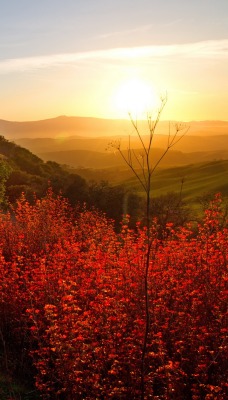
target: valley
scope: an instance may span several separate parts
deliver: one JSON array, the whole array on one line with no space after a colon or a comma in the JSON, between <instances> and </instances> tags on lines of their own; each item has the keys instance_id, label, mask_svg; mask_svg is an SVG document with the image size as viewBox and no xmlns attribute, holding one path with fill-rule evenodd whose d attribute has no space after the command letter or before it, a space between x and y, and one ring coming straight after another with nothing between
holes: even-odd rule
<instances>
[{"instance_id":1,"label":"valley","mask_svg":"<svg viewBox=\"0 0 228 400\"><path fill-rule=\"evenodd\" d=\"M22 148L26 148L44 162L54 162L62 166L63 170L70 174L76 174L88 182L96 182L107 181L111 186L122 185L142 196L139 185L117 150L118 145L126 157L129 146L137 156L141 154L138 137L129 120L113 120L94 118L60 116L56 118L40 121L16 122L0 120L0 134ZM186 124L189 129L187 133L166 155L153 175L152 184L153 196L156 197L173 191L179 193L183 181L182 195L190 202L194 202L196 198L210 192L221 192L224 196L228 196L228 121L194 121ZM154 135L151 156L152 167L159 160L167 144L169 128L171 136L175 130L175 122L160 121ZM146 143L148 128L145 121L138 121L138 126L144 140Z\"/></svg>"}]
</instances>

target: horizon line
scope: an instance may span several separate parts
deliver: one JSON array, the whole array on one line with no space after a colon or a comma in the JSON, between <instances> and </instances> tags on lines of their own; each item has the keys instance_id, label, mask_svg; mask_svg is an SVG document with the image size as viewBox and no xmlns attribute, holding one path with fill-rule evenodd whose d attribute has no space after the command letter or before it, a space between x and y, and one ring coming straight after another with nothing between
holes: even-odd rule
<instances>
[{"instance_id":1,"label":"horizon line","mask_svg":"<svg viewBox=\"0 0 228 400\"><path fill-rule=\"evenodd\" d=\"M92 119L110 121L129 121L130 123L130 119L126 118L103 117L88 116L78 115L68 115L62 114L64 115L59 115L51 117L27 120L12 120L1 118L0 117L0 121L8 122L13 123L31 123L47 121L56 119L65 118ZM220 119L196 119L185 121L186 120L166 119L160 119L159 122L176 123L198 123L202 122L204 123L209 122L228 123L228 120ZM140 121L147 121L147 118L135 118L135 120Z\"/></svg>"}]
</instances>

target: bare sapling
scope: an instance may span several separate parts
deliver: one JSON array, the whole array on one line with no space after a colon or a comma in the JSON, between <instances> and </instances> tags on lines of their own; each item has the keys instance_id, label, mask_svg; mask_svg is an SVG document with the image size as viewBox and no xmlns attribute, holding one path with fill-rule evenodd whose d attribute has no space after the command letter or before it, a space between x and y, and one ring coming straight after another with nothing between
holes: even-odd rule
<instances>
[{"instance_id":1,"label":"bare sapling","mask_svg":"<svg viewBox=\"0 0 228 400\"><path fill-rule=\"evenodd\" d=\"M147 129L146 134L143 134L140 128L137 119L134 119L131 114L129 114L130 120L139 142L139 144L142 149L139 155L131 146L131 138L129 135L129 141L127 151L121 150L121 142L111 144L111 147L118 151L125 163L130 169L137 179L141 186L146 197L145 215L146 221L146 253L144 269L144 287L145 309L145 328L144 337L142 345L141 366L141 400L145 399L145 358L147 351L148 337L150 330L150 314L151 312L149 302L148 277L153 254L152 256L151 213L152 187L152 177L155 171L169 150L179 142L188 131L188 127L181 123L176 123L174 126L174 132L171 132L171 123L169 127L166 146L158 160L153 162L152 152L154 136L159 123L162 112L167 102L167 96L161 98L160 105L153 119L151 114L147 113Z\"/></svg>"}]
</instances>

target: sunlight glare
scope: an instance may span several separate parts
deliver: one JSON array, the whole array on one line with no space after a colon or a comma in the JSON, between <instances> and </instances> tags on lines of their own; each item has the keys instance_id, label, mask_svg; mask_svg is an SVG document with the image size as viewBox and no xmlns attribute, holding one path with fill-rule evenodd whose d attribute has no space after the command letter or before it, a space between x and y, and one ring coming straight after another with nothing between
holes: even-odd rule
<instances>
[{"instance_id":1,"label":"sunlight glare","mask_svg":"<svg viewBox=\"0 0 228 400\"><path fill-rule=\"evenodd\" d=\"M153 109L158 106L159 102L155 91L152 86L148 83L142 80L138 79L132 79L121 83L114 93L114 105L117 111L121 116L125 116L129 113L133 115L138 117L149 112Z\"/></svg>"}]
</instances>

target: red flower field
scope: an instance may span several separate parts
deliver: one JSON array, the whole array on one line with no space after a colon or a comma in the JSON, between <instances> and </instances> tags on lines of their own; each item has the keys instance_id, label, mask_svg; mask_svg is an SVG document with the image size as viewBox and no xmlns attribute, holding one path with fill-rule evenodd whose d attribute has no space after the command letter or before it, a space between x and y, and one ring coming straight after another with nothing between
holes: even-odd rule
<instances>
[{"instance_id":1,"label":"red flower field","mask_svg":"<svg viewBox=\"0 0 228 400\"><path fill-rule=\"evenodd\" d=\"M0 215L0 294L0 317L1 351L7 369L28 376L31 372L43 399L87 399L116 399L199 400L203 399L224 400L228 397L227 372L227 285L228 229L221 198L218 194L206 212L201 222L174 230L170 223L162 240L158 238L156 221L152 224L151 233L150 265L148 279L149 311L149 330L145 357L142 390L142 353L146 319L144 282L147 241L147 230L139 225L133 230L129 230L127 221L123 223L121 233L116 233L112 222L99 212L85 209L72 210L65 199L56 196L49 190L45 198L36 201L31 206L23 196L11 213Z\"/></svg>"}]
</instances>

